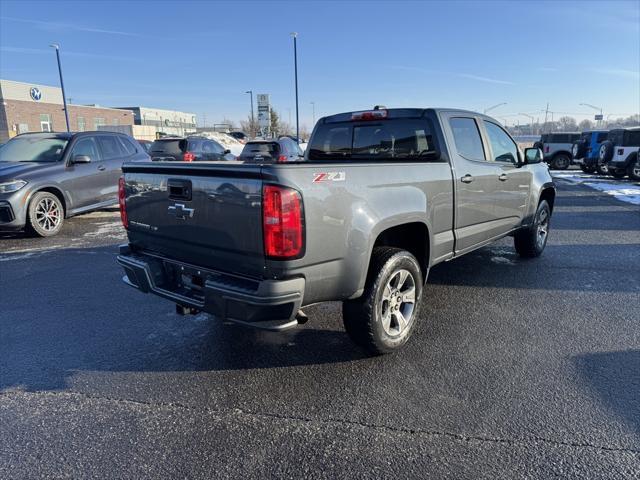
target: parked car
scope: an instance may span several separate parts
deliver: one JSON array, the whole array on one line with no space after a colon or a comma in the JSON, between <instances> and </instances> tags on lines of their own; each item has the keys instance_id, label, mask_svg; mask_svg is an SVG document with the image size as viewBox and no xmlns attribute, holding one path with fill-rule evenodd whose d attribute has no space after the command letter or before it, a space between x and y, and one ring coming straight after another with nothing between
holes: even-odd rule
<instances>
[{"instance_id":1,"label":"parked car","mask_svg":"<svg viewBox=\"0 0 640 480\"><path fill-rule=\"evenodd\" d=\"M616 178L622 178L627 175L634 180L640 180L640 163L639 159L640 143L640 127L632 127L634 128L614 129L609 132L608 140L602 143L599 152L599 161L606 171Z\"/></svg>"},{"instance_id":2,"label":"parked car","mask_svg":"<svg viewBox=\"0 0 640 480\"><path fill-rule=\"evenodd\" d=\"M148 161L149 157L135 140L123 134L102 131L74 133L29 133L18 135L7 142L0 150L0 230L21 230L25 228L42 237L56 235L63 226L64 219L77 214L113 205L117 202L118 182L123 161L137 162Z\"/></svg>"},{"instance_id":3,"label":"parked car","mask_svg":"<svg viewBox=\"0 0 640 480\"><path fill-rule=\"evenodd\" d=\"M540 140L534 144L534 147L542 149L544 156L544 161L549 164L551 168L562 170L567 169L571 164L572 156L571 152L573 143L579 139L581 135L579 132L562 132L558 133L550 133L542 134Z\"/></svg>"},{"instance_id":4,"label":"parked car","mask_svg":"<svg viewBox=\"0 0 640 480\"><path fill-rule=\"evenodd\" d=\"M274 163L295 162L300 161L303 157L303 152L295 141L288 137L282 137L277 140L269 140L251 141L246 144L238 159L247 163Z\"/></svg>"},{"instance_id":5,"label":"parked car","mask_svg":"<svg viewBox=\"0 0 640 480\"><path fill-rule=\"evenodd\" d=\"M539 257L546 246L556 190L540 149L528 148L523 153L497 120L481 114L458 110L409 108L342 113L318 120L303 162L258 164L247 163L205 164L190 168L176 162L126 164L120 186L120 204L123 223L128 232L129 245L121 247L117 260L125 269L124 281L141 292L152 293L176 303L179 313L210 312L218 318L266 329L282 330L307 321L301 307L325 301L342 301L345 330L355 342L374 354L390 352L402 347L415 329L424 282L431 266L455 258L508 235L513 235L516 251L523 257Z\"/></svg>"},{"instance_id":6,"label":"parked car","mask_svg":"<svg viewBox=\"0 0 640 480\"><path fill-rule=\"evenodd\" d=\"M236 131L232 132L229 132L228 135L243 143L247 142L249 138L247 134L241 131Z\"/></svg>"},{"instance_id":7,"label":"parked car","mask_svg":"<svg viewBox=\"0 0 640 480\"><path fill-rule=\"evenodd\" d=\"M191 136L186 137L166 136L165 137L155 140L150 147L149 151L152 161L183 161L187 162L204 161L220 161L235 160L229 149L225 149L219 142L205 137Z\"/></svg>"},{"instance_id":8,"label":"parked car","mask_svg":"<svg viewBox=\"0 0 640 480\"><path fill-rule=\"evenodd\" d=\"M146 153L148 153L153 142L149 140L136 140L142 147Z\"/></svg>"},{"instance_id":9,"label":"parked car","mask_svg":"<svg viewBox=\"0 0 640 480\"><path fill-rule=\"evenodd\" d=\"M580 138L573 144L571 153L573 161L576 164L586 173L594 173L598 168L598 162L600 146L608 137L608 131L604 130L598 131L587 131L582 133Z\"/></svg>"}]
</instances>

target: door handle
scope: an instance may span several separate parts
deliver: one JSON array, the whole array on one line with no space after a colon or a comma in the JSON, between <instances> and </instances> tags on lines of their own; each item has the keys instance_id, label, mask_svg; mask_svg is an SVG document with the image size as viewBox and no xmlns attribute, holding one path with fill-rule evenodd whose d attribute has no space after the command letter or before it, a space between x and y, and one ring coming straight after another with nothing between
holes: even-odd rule
<instances>
[{"instance_id":1,"label":"door handle","mask_svg":"<svg viewBox=\"0 0 640 480\"><path fill-rule=\"evenodd\" d=\"M100 165L99 167L98 165L98 170L102 171L106 170L106 167L104 165Z\"/></svg>"},{"instance_id":2,"label":"door handle","mask_svg":"<svg viewBox=\"0 0 640 480\"><path fill-rule=\"evenodd\" d=\"M508 176L507 175L503 173L504 174L502 174L497 178L501 181L506 181L508 180Z\"/></svg>"},{"instance_id":3,"label":"door handle","mask_svg":"<svg viewBox=\"0 0 640 480\"><path fill-rule=\"evenodd\" d=\"M461 178L461 181L464 183L471 183L474 179L474 177L468 174L467 174Z\"/></svg>"}]
</instances>

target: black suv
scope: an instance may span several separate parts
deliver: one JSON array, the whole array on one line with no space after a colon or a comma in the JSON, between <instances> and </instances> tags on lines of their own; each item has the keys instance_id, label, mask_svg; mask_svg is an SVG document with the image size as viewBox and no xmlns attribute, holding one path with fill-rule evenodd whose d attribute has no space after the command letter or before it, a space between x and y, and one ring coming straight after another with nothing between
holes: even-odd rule
<instances>
[{"instance_id":1,"label":"black suv","mask_svg":"<svg viewBox=\"0 0 640 480\"><path fill-rule=\"evenodd\" d=\"M153 161L183 161L187 162L200 161L226 161L235 159L231 152L216 141L205 137L194 136L180 137L167 136L160 139L155 140L149 149L149 154Z\"/></svg>"},{"instance_id":2,"label":"black suv","mask_svg":"<svg viewBox=\"0 0 640 480\"><path fill-rule=\"evenodd\" d=\"M39 236L53 236L62 228L64 218L115 204L118 200L118 180L121 175L121 168L124 161L148 161L149 157L144 151L143 147L132 138L120 133L95 131L76 133L29 133L18 135L7 142L0 150L0 230L20 230L26 227Z\"/></svg>"},{"instance_id":3,"label":"black suv","mask_svg":"<svg viewBox=\"0 0 640 480\"><path fill-rule=\"evenodd\" d=\"M276 140L270 140L250 141L244 147L238 159L247 163L277 163L294 162L302 160L303 152L297 143L289 137L284 136Z\"/></svg>"}]
</instances>

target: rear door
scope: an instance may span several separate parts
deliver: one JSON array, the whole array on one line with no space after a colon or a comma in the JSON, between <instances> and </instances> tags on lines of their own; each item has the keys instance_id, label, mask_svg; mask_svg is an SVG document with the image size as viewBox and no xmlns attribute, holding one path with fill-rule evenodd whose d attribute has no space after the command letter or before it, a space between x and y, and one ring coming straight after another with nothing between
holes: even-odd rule
<instances>
[{"instance_id":1,"label":"rear door","mask_svg":"<svg viewBox=\"0 0 640 480\"><path fill-rule=\"evenodd\" d=\"M502 167L489 160L490 152L481 135L480 119L473 115L443 112L440 115L447 142L450 147L456 203L455 214L456 254L460 254L500 234L504 229L495 212L494 201L498 189L499 177L502 173Z\"/></svg>"},{"instance_id":2,"label":"rear door","mask_svg":"<svg viewBox=\"0 0 640 480\"><path fill-rule=\"evenodd\" d=\"M124 160L131 156L124 148L116 135L106 134L101 134L96 136L96 140L102 157L103 163L99 184L99 189L97 193L97 201L102 202L106 202L111 200L116 201L118 189L118 180L122 172L121 168Z\"/></svg>"},{"instance_id":3,"label":"rear door","mask_svg":"<svg viewBox=\"0 0 640 480\"><path fill-rule=\"evenodd\" d=\"M503 234L520 224L524 216L528 201L532 179L532 174L528 166L518 166L519 151L516 144L500 125L483 119L483 124L488 142L490 154L489 160L494 162L500 170L497 187L494 194L496 219L499 223Z\"/></svg>"}]
</instances>

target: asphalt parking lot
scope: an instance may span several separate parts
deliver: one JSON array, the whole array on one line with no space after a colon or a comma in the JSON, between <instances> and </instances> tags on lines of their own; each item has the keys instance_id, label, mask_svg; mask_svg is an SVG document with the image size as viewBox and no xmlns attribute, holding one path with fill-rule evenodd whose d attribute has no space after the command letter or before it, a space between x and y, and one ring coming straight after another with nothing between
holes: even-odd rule
<instances>
[{"instance_id":1,"label":"asphalt parking lot","mask_svg":"<svg viewBox=\"0 0 640 480\"><path fill-rule=\"evenodd\" d=\"M509 239L433 269L425 292L419 328L405 350L390 356L369 358L351 344L343 330L338 303L308 308L309 323L280 335L221 323L204 314L179 318L169 302L139 293L121 283L121 270L115 263L116 245L124 239L116 209L71 219L59 237L43 240L10 235L0 241L0 478L177 478L228 478L298 477L321 478L637 478L640 460L640 207L560 177L549 245L538 260L518 260Z\"/></svg>"}]
</instances>

